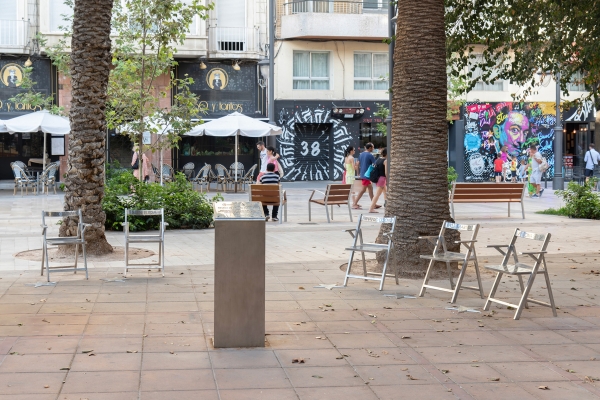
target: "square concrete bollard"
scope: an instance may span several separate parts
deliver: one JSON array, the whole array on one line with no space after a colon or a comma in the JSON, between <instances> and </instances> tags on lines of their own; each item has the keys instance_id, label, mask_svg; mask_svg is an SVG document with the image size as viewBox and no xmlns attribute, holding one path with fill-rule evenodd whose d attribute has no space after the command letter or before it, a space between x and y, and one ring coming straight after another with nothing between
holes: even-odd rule
<instances>
[{"instance_id":1,"label":"square concrete bollard","mask_svg":"<svg viewBox=\"0 0 600 400\"><path fill-rule=\"evenodd\" d=\"M260 203L236 203L228 202L215 204L215 261L214 316L214 347L219 348L248 347L264 347L265 333L265 222ZM229 206L232 211L226 211Z\"/></svg>"}]
</instances>

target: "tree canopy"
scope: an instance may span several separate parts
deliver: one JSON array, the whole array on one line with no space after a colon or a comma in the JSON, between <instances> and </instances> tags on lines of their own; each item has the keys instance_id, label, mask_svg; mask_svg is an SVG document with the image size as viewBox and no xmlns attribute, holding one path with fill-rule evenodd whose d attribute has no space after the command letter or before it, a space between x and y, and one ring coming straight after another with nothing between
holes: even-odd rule
<instances>
[{"instance_id":1,"label":"tree canopy","mask_svg":"<svg viewBox=\"0 0 600 400\"><path fill-rule=\"evenodd\" d=\"M600 76L600 0L445 0L446 10L447 59L451 76L462 76L471 81L471 89L474 85L472 68L474 63L482 69L481 80L491 83L498 79L509 80L525 88L517 95L522 99L532 92L546 76L561 73L561 92L568 94L568 83L574 80L578 83L584 83L589 94L586 98L598 99Z\"/></svg>"}]
</instances>

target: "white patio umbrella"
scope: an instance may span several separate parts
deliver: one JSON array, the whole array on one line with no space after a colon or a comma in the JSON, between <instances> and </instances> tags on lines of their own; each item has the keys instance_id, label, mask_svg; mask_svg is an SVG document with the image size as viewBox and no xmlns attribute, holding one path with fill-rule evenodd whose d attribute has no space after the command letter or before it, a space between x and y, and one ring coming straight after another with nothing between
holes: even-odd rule
<instances>
[{"instance_id":1,"label":"white patio umbrella","mask_svg":"<svg viewBox=\"0 0 600 400\"><path fill-rule=\"evenodd\" d=\"M70 131L70 123L68 118L52 114L48 110L43 110L23 115L7 120L0 122L0 132L6 132L13 134L18 132L25 133L31 133L41 131L44 133L42 170L45 170L46 152L46 133L57 135L67 135Z\"/></svg>"},{"instance_id":2,"label":"white patio umbrella","mask_svg":"<svg viewBox=\"0 0 600 400\"><path fill-rule=\"evenodd\" d=\"M212 121L199 125L192 130L184 135L189 136L201 136L203 135L221 137L235 136L235 160L236 166L238 161L238 136L242 136L258 138L268 136L279 135L283 132L280 127L266 123L254 118L249 117L237 112L228 115ZM237 191L238 169L235 168L236 191Z\"/></svg>"}]
</instances>

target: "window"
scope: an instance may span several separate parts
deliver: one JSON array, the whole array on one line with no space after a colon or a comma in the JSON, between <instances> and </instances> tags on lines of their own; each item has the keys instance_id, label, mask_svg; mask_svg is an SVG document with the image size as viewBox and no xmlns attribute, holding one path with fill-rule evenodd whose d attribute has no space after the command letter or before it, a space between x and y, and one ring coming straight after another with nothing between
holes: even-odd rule
<instances>
[{"instance_id":1,"label":"window","mask_svg":"<svg viewBox=\"0 0 600 400\"><path fill-rule=\"evenodd\" d=\"M313 12L318 13L327 13L332 12L331 7L332 9L333 1L325 0L302 0L290 2L292 7L292 14L301 13Z\"/></svg>"},{"instance_id":2,"label":"window","mask_svg":"<svg viewBox=\"0 0 600 400\"><path fill-rule=\"evenodd\" d=\"M388 53L354 53L354 90L388 90L388 85L387 76L389 68L388 57Z\"/></svg>"},{"instance_id":3,"label":"window","mask_svg":"<svg viewBox=\"0 0 600 400\"><path fill-rule=\"evenodd\" d=\"M50 0L49 5L50 23L49 27L50 32L61 32L61 26L65 28L64 30L68 30L68 27L71 23L71 21L65 21L65 18L72 18L73 14L73 9L69 5L65 4L65 0Z\"/></svg>"},{"instance_id":4,"label":"window","mask_svg":"<svg viewBox=\"0 0 600 400\"><path fill-rule=\"evenodd\" d=\"M329 52L297 52L295 51L293 55L293 89L308 90L329 90Z\"/></svg>"},{"instance_id":5,"label":"window","mask_svg":"<svg viewBox=\"0 0 600 400\"><path fill-rule=\"evenodd\" d=\"M381 4L380 6L379 0L363 0L363 8L366 9L376 9L381 8Z\"/></svg>"},{"instance_id":6,"label":"window","mask_svg":"<svg viewBox=\"0 0 600 400\"><path fill-rule=\"evenodd\" d=\"M504 80L497 80L493 83L489 84L484 82L480 80L483 74L483 70L479 65L484 62L481 54L472 61L471 68L473 70L472 77L473 80L478 80L473 89L477 91L504 91Z\"/></svg>"},{"instance_id":7,"label":"window","mask_svg":"<svg viewBox=\"0 0 600 400\"><path fill-rule=\"evenodd\" d=\"M584 77L580 70L578 72L574 74L571 78L570 82L568 83L567 88L570 91L586 91L585 84L583 81Z\"/></svg>"}]
</instances>

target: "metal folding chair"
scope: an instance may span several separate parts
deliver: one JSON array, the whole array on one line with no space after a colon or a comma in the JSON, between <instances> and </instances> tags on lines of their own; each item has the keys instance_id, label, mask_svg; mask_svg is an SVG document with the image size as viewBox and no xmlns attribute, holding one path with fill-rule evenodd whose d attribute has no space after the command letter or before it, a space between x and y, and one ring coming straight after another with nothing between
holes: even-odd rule
<instances>
[{"instance_id":1,"label":"metal folding chair","mask_svg":"<svg viewBox=\"0 0 600 400\"><path fill-rule=\"evenodd\" d=\"M471 225L458 224L444 221L439 236L424 236L418 238L427 240L435 246L432 255L420 255L421 258L430 260L428 268L418 297L423 297L427 288L452 293L451 303L455 303L461 288L475 290L479 291L481 298L484 298L480 274L475 247L476 239L480 225L479 224ZM455 244L464 245L466 249L465 253L447 251L444 233L449 229L464 232L471 232L471 238L467 240L456 241ZM442 262L446 264L450 283L450 289L429 285L430 277L436 262ZM476 273L478 283L478 287L464 286L462 284L469 261L473 261ZM456 262L462 264L456 285L454 285L451 268L451 264Z\"/></svg>"},{"instance_id":2,"label":"metal folding chair","mask_svg":"<svg viewBox=\"0 0 600 400\"><path fill-rule=\"evenodd\" d=\"M158 265L164 278L164 235L166 227L168 223L164 222L164 209L154 210L132 210L125 208L125 220L122 224L125 237L125 275L129 269L140 268L146 269L150 266ZM129 243L159 243L159 259L157 263L143 264L133 264L129 263ZM134 234L130 233L128 217L130 216L144 216L142 217L160 216L161 220L159 227L158 233Z\"/></svg>"},{"instance_id":3,"label":"metal folding chair","mask_svg":"<svg viewBox=\"0 0 600 400\"><path fill-rule=\"evenodd\" d=\"M390 255L394 247L392 239L395 227L396 217L371 217L360 214L358 223L355 229L344 230L354 238L352 246L346 248L345 250L351 251L343 286L347 286L348 278L353 278L380 281L379 291L383 289L385 277L394 277L397 285L399 284L397 272L393 274L387 274L387 267ZM362 226L362 221L369 222L373 222L381 224L391 224L391 230L383 235L388 238L388 243L364 243L363 239ZM367 272L366 266L365 253L377 253L383 251L386 253L382 273ZM358 275L350 274L355 252L361 252L363 267L363 275ZM368 276L375 275L375 277Z\"/></svg>"},{"instance_id":4,"label":"metal folding chair","mask_svg":"<svg viewBox=\"0 0 600 400\"><path fill-rule=\"evenodd\" d=\"M88 280L88 275L86 249L86 243L84 235L86 229L90 224L83 223L83 219L81 210L75 211L64 211L56 212L42 211L42 221L43 251L41 266L41 274L43 277L44 271L44 267L47 271L47 280L50 281L50 269L57 270L63 272L71 272L84 271ZM62 237L52 237L48 236L49 225L46 221L47 218L57 218L72 217L78 218L76 236ZM62 266L56 266L50 267L48 252L48 246L72 246L75 245L75 260L74 265ZM84 262L84 268L78 268L79 247L81 245Z\"/></svg>"},{"instance_id":5,"label":"metal folding chair","mask_svg":"<svg viewBox=\"0 0 600 400\"><path fill-rule=\"evenodd\" d=\"M514 319L518 321L524 308L528 308L528 302L534 303L552 308L553 316L557 317L556 309L552 292L549 276L545 259L546 250L551 236L550 234L537 234L516 229L509 245L489 245L497 250L504 256L500 265L485 265L484 268L498 273L484 307L484 310L489 310L492 302L515 308L516 308ZM517 275L519 280L522 295L518 305L507 302L494 298L496 292L504 274L511 275ZM534 260L534 265L530 265L519 262L515 245L518 238L533 240L541 242L541 249L538 251L531 251L518 253L520 255L526 255L530 257ZM528 297L533 285L535 278L538 273L542 273L545 277L550 303L542 302ZM522 275L529 275L529 279L524 287ZM514 264L508 264L511 257L514 259ZM540 269L543 263L543 270ZM507 247L506 251L502 250Z\"/></svg>"}]
</instances>

